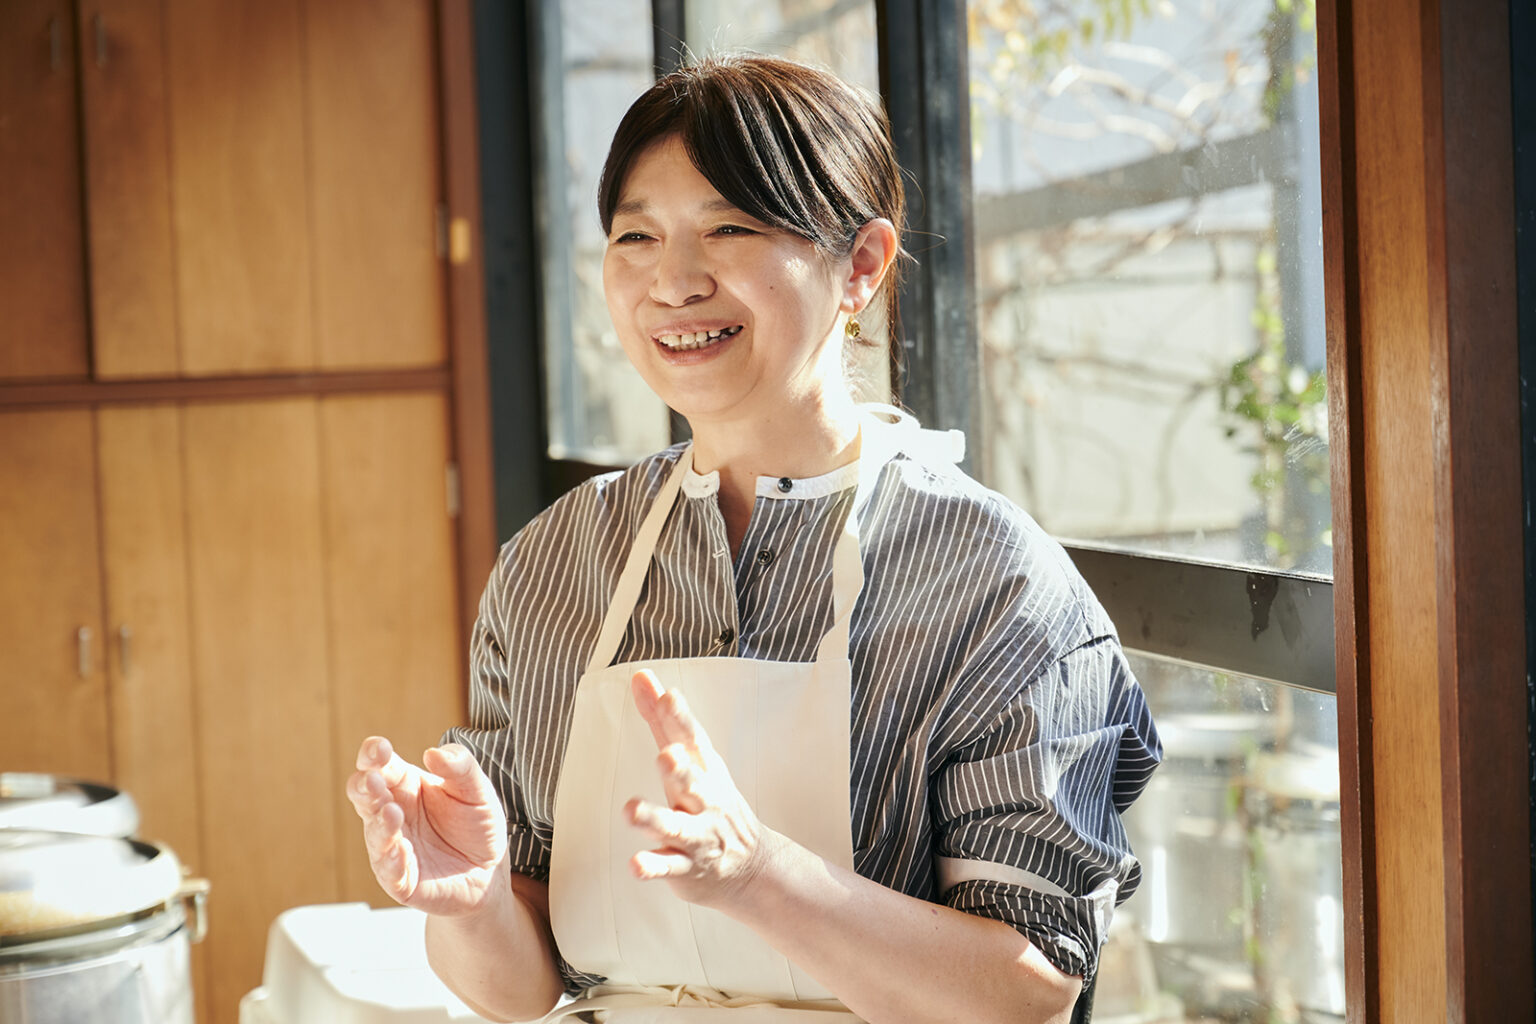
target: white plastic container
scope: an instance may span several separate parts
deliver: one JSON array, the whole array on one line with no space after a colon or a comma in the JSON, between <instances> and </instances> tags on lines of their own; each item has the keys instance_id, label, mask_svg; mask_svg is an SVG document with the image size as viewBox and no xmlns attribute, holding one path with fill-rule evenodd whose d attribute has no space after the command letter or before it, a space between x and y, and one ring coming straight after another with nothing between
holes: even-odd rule
<instances>
[{"instance_id":1,"label":"white plastic container","mask_svg":"<svg viewBox=\"0 0 1536 1024\"><path fill-rule=\"evenodd\" d=\"M406 908L373 909L362 903L304 906L281 913L269 931L262 986L247 994L240 1005L240 1024L441 1024L482 1021L438 979L427 964L424 946L425 914Z\"/></svg>"}]
</instances>

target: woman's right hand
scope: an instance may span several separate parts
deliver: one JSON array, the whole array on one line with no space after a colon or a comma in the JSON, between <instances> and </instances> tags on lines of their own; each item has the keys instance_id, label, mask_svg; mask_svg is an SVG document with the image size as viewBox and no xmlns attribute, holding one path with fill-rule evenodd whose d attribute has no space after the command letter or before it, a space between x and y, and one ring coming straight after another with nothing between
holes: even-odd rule
<instances>
[{"instance_id":1,"label":"woman's right hand","mask_svg":"<svg viewBox=\"0 0 1536 1024\"><path fill-rule=\"evenodd\" d=\"M504 883L507 836L504 811L492 784L466 748L456 744L427 749L422 758L425 770L400 758L384 737L370 737L360 745L356 771L347 782L347 794L364 824L364 836L374 874L384 891L399 903L436 915L458 916L471 913L484 906L498 880Z\"/></svg>"}]
</instances>

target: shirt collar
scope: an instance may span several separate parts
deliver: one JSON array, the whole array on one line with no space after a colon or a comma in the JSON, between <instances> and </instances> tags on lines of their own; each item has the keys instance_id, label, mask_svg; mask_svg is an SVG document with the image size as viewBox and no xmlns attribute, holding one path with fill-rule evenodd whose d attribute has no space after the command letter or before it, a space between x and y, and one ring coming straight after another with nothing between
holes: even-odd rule
<instances>
[{"instance_id":1,"label":"shirt collar","mask_svg":"<svg viewBox=\"0 0 1536 1024\"><path fill-rule=\"evenodd\" d=\"M824 497L857 486L859 462L855 461L825 474L808 478L797 478L761 476L757 478L756 497L777 500L806 500ZM706 474L697 474L690 466L682 482L682 490L688 498L703 498L715 495L719 488L719 474L717 470ZM788 481L789 487L783 488L783 481Z\"/></svg>"}]
</instances>

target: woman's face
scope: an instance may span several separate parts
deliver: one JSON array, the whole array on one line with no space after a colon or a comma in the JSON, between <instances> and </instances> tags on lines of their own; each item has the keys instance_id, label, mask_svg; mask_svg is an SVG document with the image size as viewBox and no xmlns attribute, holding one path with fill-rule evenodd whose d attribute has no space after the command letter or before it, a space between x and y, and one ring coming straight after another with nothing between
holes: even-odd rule
<instances>
[{"instance_id":1,"label":"woman's face","mask_svg":"<svg viewBox=\"0 0 1536 1024\"><path fill-rule=\"evenodd\" d=\"M689 419L696 429L701 422L786 417L820 402L833 388L842 389L840 309L851 308L848 292L851 260L831 261L800 236L763 224L729 204L691 163L680 140L669 136L650 147L633 162L614 214L604 261L604 284L609 312L627 354L649 386L672 408Z\"/></svg>"}]
</instances>

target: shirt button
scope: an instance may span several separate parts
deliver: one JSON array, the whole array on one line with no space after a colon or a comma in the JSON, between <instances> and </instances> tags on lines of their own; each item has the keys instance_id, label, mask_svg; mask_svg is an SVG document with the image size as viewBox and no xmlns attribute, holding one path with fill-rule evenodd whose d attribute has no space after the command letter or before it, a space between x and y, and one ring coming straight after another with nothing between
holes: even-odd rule
<instances>
[{"instance_id":1,"label":"shirt button","mask_svg":"<svg viewBox=\"0 0 1536 1024\"><path fill-rule=\"evenodd\" d=\"M791 491L793 486L793 481L787 477L783 477L778 480L777 485L778 489L783 493L787 493Z\"/></svg>"},{"instance_id":2,"label":"shirt button","mask_svg":"<svg viewBox=\"0 0 1536 1024\"><path fill-rule=\"evenodd\" d=\"M721 631L717 638L716 643L721 646L729 645L734 639L735 635L734 630L729 627L724 627Z\"/></svg>"},{"instance_id":3,"label":"shirt button","mask_svg":"<svg viewBox=\"0 0 1536 1024\"><path fill-rule=\"evenodd\" d=\"M756 561L758 565L766 567L774 560L775 554L773 550L765 548L759 551L756 556Z\"/></svg>"}]
</instances>

